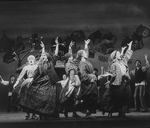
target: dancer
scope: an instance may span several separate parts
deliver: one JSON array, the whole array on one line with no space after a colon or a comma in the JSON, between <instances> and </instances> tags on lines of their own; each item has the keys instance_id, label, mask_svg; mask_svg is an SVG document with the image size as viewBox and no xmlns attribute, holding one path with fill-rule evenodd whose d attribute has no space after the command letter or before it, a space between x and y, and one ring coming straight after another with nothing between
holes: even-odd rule
<instances>
[{"instance_id":1,"label":"dancer","mask_svg":"<svg viewBox=\"0 0 150 128\"><path fill-rule=\"evenodd\" d=\"M26 102L25 102L21 104L23 108L27 109L30 112L32 112L40 115L40 119L44 118L45 119L49 118L50 117L59 117L59 115L57 111L56 110L56 82L58 81L55 70L54 71L54 66L52 61L52 57L49 53L45 52L45 47L43 43L41 45L44 50L37 65L37 67L35 71L31 81L30 82L27 95L26 96Z\"/></svg>"},{"instance_id":2,"label":"dancer","mask_svg":"<svg viewBox=\"0 0 150 128\"><path fill-rule=\"evenodd\" d=\"M86 117L91 117L92 112L93 113L96 113L96 104L98 96L97 84L96 83L97 78L96 77L93 73L93 71L94 69L92 64L88 61L87 62L88 54L89 54L88 51L88 45L90 41L89 39L87 40L85 40L85 50L79 50L77 53L77 60L80 60L79 67L79 69L81 77L81 92L79 96L78 95L78 100L83 101L82 103L82 107L86 110Z\"/></svg>"},{"instance_id":3,"label":"dancer","mask_svg":"<svg viewBox=\"0 0 150 128\"><path fill-rule=\"evenodd\" d=\"M30 84L31 80L32 82L34 71L36 70L37 66L35 58L33 55L29 55L27 59L28 63L26 66L24 66L15 84L14 85L14 89L18 90L17 89L19 88L18 94L19 96L20 102L19 100L19 105L21 105L21 106L25 104L26 104L26 97L28 92L28 88ZM30 119L30 115L28 111L29 110L23 110L27 112L27 116L26 114L25 119L26 121L29 117ZM35 114L32 114L32 119L36 119L36 118ZM26 77L27 75L27 79Z\"/></svg>"},{"instance_id":4,"label":"dancer","mask_svg":"<svg viewBox=\"0 0 150 128\"><path fill-rule=\"evenodd\" d=\"M109 86L110 99L106 107L106 111L110 112L108 116L111 117L113 112L119 112L118 116L125 116L125 114L123 110L123 106L128 104L126 99L130 100L128 99L130 98L126 96L131 92L129 91L128 93L128 85L127 83L130 79L129 73L129 69L127 64L129 59L131 58L133 51L131 50L132 42L132 41L128 44L128 48L127 50L123 56L118 51L114 51L110 56L110 67L109 71L111 74L111 78L107 83L110 87Z\"/></svg>"},{"instance_id":5,"label":"dancer","mask_svg":"<svg viewBox=\"0 0 150 128\"><path fill-rule=\"evenodd\" d=\"M60 101L62 108L64 112L65 117L68 117L68 113L69 111L73 111L73 117L79 117L76 112L75 110L75 106L76 98L79 94L80 89L80 85L81 83L79 78L77 74L76 76L76 69L74 65L73 64L71 65L72 64L68 65L70 67L66 67L68 72L67 71L68 77L65 82L65 85L61 92L60 97Z\"/></svg>"},{"instance_id":6,"label":"dancer","mask_svg":"<svg viewBox=\"0 0 150 128\"><path fill-rule=\"evenodd\" d=\"M59 83L60 83L63 90L64 86L65 88L67 76L65 73L63 76L63 80L56 82Z\"/></svg>"},{"instance_id":7,"label":"dancer","mask_svg":"<svg viewBox=\"0 0 150 128\"><path fill-rule=\"evenodd\" d=\"M16 81L15 75L11 75L10 78L10 80L8 81L3 80L1 76L0 77L0 82L1 84L9 87L8 94L8 99L7 110L8 114L10 112L12 107L13 107L14 111L17 111L17 107L16 109L17 106L14 106L12 101L14 100L12 99L13 97L12 98L13 87Z\"/></svg>"}]
</instances>

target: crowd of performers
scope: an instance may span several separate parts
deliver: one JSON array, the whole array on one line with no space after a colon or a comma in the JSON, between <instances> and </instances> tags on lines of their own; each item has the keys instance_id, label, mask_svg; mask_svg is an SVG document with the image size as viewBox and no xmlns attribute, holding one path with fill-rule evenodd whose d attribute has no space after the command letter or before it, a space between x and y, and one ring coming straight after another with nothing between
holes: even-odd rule
<instances>
[{"instance_id":1,"label":"crowd of performers","mask_svg":"<svg viewBox=\"0 0 150 128\"><path fill-rule=\"evenodd\" d=\"M53 54L47 53L45 50L45 45L41 40L41 45L42 49L38 57L31 55L27 58L28 64L24 66L19 76L15 82L15 76L11 76L10 81L4 81L1 76L1 83L4 85L9 85L11 88L8 95L10 98L13 94L17 94L17 102L14 102L27 113L24 119L29 119L32 113L32 118L36 118L38 114L40 119L59 118L59 113L64 113L65 118L68 118L68 112L73 112L72 116L75 118L81 117L76 113L79 111L85 114L87 118L90 117L99 110L104 114L106 112L108 113L108 117L112 117L113 113L117 112L119 117L125 116L125 114L130 107L132 98L130 84L130 75L129 71L128 62L131 57L133 53L132 48L132 40L128 45L128 47L123 47L121 52L114 50L110 55L108 62L108 71L103 74L99 75L96 74L97 70L95 70L92 64L87 60L89 55L88 44L90 43L90 39L85 40L85 48L78 51L75 58L72 52L73 41L70 42L68 53L64 55L65 64L65 68L66 74L63 75L63 80L60 81L54 68L56 63L59 49L59 43L57 37L55 41L56 45L56 48ZM147 59L147 55L145 55L146 68L142 67L140 60L136 60L136 70L130 72L136 76L135 82L136 84L134 99L135 97L135 103L137 112L139 109L136 104L136 96L140 95L141 106L143 112L147 110L144 99L144 91L146 75L146 70L150 67ZM98 101L98 81L107 76L107 81L105 84L107 89L103 96ZM10 108L7 110L10 111Z\"/></svg>"}]
</instances>

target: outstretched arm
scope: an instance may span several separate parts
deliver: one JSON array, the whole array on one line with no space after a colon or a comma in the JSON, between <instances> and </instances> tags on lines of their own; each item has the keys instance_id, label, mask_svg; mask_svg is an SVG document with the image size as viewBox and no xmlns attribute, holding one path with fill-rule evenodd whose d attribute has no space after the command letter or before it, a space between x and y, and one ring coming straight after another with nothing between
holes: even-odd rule
<instances>
[{"instance_id":1,"label":"outstretched arm","mask_svg":"<svg viewBox=\"0 0 150 128\"><path fill-rule=\"evenodd\" d=\"M131 41L128 45L128 50L131 50L133 41Z\"/></svg>"},{"instance_id":2,"label":"outstretched arm","mask_svg":"<svg viewBox=\"0 0 150 128\"><path fill-rule=\"evenodd\" d=\"M45 53L45 46L43 42L41 40L41 44L40 44L42 48L40 57L38 61L37 60L37 65L41 62L42 58L42 54Z\"/></svg>"},{"instance_id":3,"label":"outstretched arm","mask_svg":"<svg viewBox=\"0 0 150 128\"><path fill-rule=\"evenodd\" d=\"M58 37L57 36L55 40L56 46L56 50L55 48L54 55L57 56L58 55L59 47Z\"/></svg>"},{"instance_id":4,"label":"outstretched arm","mask_svg":"<svg viewBox=\"0 0 150 128\"><path fill-rule=\"evenodd\" d=\"M126 48L127 47L122 47L121 54L122 57L124 55L124 51Z\"/></svg>"},{"instance_id":5,"label":"outstretched arm","mask_svg":"<svg viewBox=\"0 0 150 128\"><path fill-rule=\"evenodd\" d=\"M84 49L87 55L87 59L89 56L89 49L88 44L89 44L91 40L90 39L86 39L88 40L85 40L85 45Z\"/></svg>"},{"instance_id":6,"label":"outstretched arm","mask_svg":"<svg viewBox=\"0 0 150 128\"><path fill-rule=\"evenodd\" d=\"M150 68L150 65L148 59L148 55L146 53L144 56L145 60L146 68Z\"/></svg>"},{"instance_id":7,"label":"outstretched arm","mask_svg":"<svg viewBox=\"0 0 150 128\"><path fill-rule=\"evenodd\" d=\"M68 53L72 54L72 47L74 44L73 40L72 42L71 40L69 47Z\"/></svg>"},{"instance_id":8,"label":"outstretched arm","mask_svg":"<svg viewBox=\"0 0 150 128\"><path fill-rule=\"evenodd\" d=\"M42 48L42 53L46 52L45 51L45 46L43 42L41 40L41 44L40 44Z\"/></svg>"},{"instance_id":9,"label":"outstretched arm","mask_svg":"<svg viewBox=\"0 0 150 128\"><path fill-rule=\"evenodd\" d=\"M123 57L123 60L126 64L128 62L131 57L133 53L133 51L131 49L133 41L132 41L128 44L128 48L126 52Z\"/></svg>"},{"instance_id":10,"label":"outstretched arm","mask_svg":"<svg viewBox=\"0 0 150 128\"><path fill-rule=\"evenodd\" d=\"M4 81L0 75L0 83L7 86L9 85L9 81Z\"/></svg>"}]
</instances>

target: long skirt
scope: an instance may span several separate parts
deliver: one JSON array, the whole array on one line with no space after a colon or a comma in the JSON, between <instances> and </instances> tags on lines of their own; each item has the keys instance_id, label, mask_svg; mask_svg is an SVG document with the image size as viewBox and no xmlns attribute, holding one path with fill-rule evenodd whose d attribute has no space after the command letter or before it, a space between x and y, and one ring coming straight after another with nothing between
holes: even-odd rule
<instances>
[{"instance_id":1,"label":"long skirt","mask_svg":"<svg viewBox=\"0 0 150 128\"><path fill-rule=\"evenodd\" d=\"M75 103L77 99L75 98L77 98L77 94L79 90L79 87L72 88L74 89L70 92L72 93L67 93L68 91L68 86L65 86L62 90L59 97L61 98L59 98L60 104L59 112L62 113L65 111L69 112L73 112L75 110L74 107Z\"/></svg>"},{"instance_id":2,"label":"long skirt","mask_svg":"<svg viewBox=\"0 0 150 128\"><path fill-rule=\"evenodd\" d=\"M122 82L122 84L120 85L110 85L110 88L107 90L106 91L103 96L99 104L99 106L98 104L100 110L113 113L114 112L125 112L125 110L123 110L124 106L130 106L131 102L131 91L130 86L128 82Z\"/></svg>"},{"instance_id":3,"label":"long skirt","mask_svg":"<svg viewBox=\"0 0 150 128\"><path fill-rule=\"evenodd\" d=\"M101 111L105 110L108 105L108 104L110 100L110 89L108 89L104 92L103 96L102 96L97 104L97 109L99 110L103 110Z\"/></svg>"},{"instance_id":4,"label":"long skirt","mask_svg":"<svg viewBox=\"0 0 150 128\"><path fill-rule=\"evenodd\" d=\"M56 92L57 92L56 88L56 84L53 85L49 79L49 77L45 77L47 76L40 78L32 83L33 84L27 83L21 88L20 95L20 102L19 102L22 107L30 112L31 112L45 116L59 117L58 116L58 112L56 106L57 108L57 102Z\"/></svg>"},{"instance_id":5,"label":"long skirt","mask_svg":"<svg viewBox=\"0 0 150 128\"><path fill-rule=\"evenodd\" d=\"M75 109L76 107L76 110L86 111L87 110L91 113L96 113L96 106L98 98L98 90L97 85L96 83L82 82L81 83L81 91L77 99L79 100L77 101L81 101L77 103L79 104L76 104Z\"/></svg>"}]
</instances>

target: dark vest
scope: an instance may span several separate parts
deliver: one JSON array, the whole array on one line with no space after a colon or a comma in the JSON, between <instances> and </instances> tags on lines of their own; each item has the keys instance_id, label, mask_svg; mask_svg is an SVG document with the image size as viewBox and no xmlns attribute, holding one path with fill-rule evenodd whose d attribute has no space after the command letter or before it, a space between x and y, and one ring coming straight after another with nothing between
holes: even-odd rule
<instances>
[{"instance_id":1,"label":"dark vest","mask_svg":"<svg viewBox=\"0 0 150 128\"><path fill-rule=\"evenodd\" d=\"M12 92L13 88L13 86L15 83L16 82L12 83L11 82L10 80L9 82L8 91L11 92Z\"/></svg>"},{"instance_id":2,"label":"dark vest","mask_svg":"<svg viewBox=\"0 0 150 128\"><path fill-rule=\"evenodd\" d=\"M138 71L136 68L135 73L135 83L139 83L145 80L146 80L146 72L144 72L142 71L142 67L140 67Z\"/></svg>"}]
</instances>

